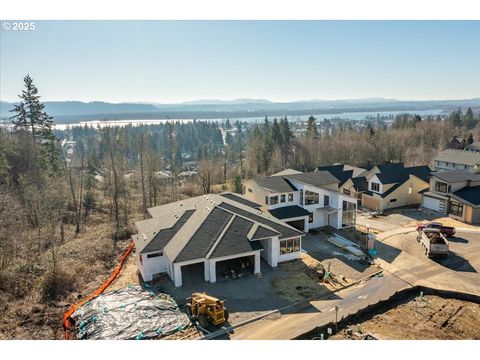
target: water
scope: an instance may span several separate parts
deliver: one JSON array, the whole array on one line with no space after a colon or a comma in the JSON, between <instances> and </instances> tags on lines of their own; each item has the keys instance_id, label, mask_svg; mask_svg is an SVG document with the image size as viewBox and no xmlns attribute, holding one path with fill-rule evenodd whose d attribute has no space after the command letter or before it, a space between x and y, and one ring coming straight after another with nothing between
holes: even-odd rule
<instances>
[{"instance_id":1,"label":"water","mask_svg":"<svg viewBox=\"0 0 480 360\"><path fill-rule=\"evenodd\" d=\"M416 114L421 116L425 116L429 115L434 116L442 114L444 112L439 109L434 109L430 110L412 110L390 111L362 112L348 112L325 114L316 114L312 115L318 120L329 119L356 120L363 120L369 117L374 118L378 115L381 117L395 117L396 115L405 113L412 114ZM154 125L169 122L177 122L188 123L193 122L193 119L136 119L132 120L110 120L112 121L99 120L81 121L76 123L64 124L56 124L54 129L64 130L68 127L89 126L97 127L114 126L123 126L130 125L134 126L145 125ZM260 123L264 121L264 117L244 117L242 118L230 118L231 123L237 120L242 122L255 123ZM306 121L310 115L289 115L288 118L290 122ZM224 118L218 118L214 119L195 119L199 121L221 122L227 120ZM269 116L269 120L273 120L274 116Z\"/></svg>"}]
</instances>

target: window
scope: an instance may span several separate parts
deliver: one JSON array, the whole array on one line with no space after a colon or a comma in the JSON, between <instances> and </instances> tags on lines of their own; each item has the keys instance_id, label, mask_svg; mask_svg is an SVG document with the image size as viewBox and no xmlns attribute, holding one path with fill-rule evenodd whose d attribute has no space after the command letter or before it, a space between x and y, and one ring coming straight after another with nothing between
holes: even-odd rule
<instances>
[{"instance_id":1,"label":"window","mask_svg":"<svg viewBox=\"0 0 480 360\"><path fill-rule=\"evenodd\" d=\"M447 184L445 183L436 181L435 184L435 191L442 192L442 193L446 193L447 191Z\"/></svg>"},{"instance_id":2,"label":"window","mask_svg":"<svg viewBox=\"0 0 480 360\"><path fill-rule=\"evenodd\" d=\"M451 202L450 209L450 214L454 215L455 216L460 216L460 218L463 214L463 204L454 202Z\"/></svg>"},{"instance_id":3,"label":"window","mask_svg":"<svg viewBox=\"0 0 480 360\"><path fill-rule=\"evenodd\" d=\"M343 189L343 194L347 195L351 195L351 191L348 189Z\"/></svg>"},{"instance_id":4,"label":"window","mask_svg":"<svg viewBox=\"0 0 480 360\"><path fill-rule=\"evenodd\" d=\"M289 202L293 202L294 194L293 193L289 193L288 196L288 200Z\"/></svg>"},{"instance_id":5,"label":"window","mask_svg":"<svg viewBox=\"0 0 480 360\"><path fill-rule=\"evenodd\" d=\"M265 196L265 204L268 205L268 196Z\"/></svg>"},{"instance_id":6,"label":"window","mask_svg":"<svg viewBox=\"0 0 480 360\"><path fill-rule=\"evenodd\" d=\"M248 192L252 193L252 189L250 188L248 188Z\"/></svg>"},{"instance_id":7,"label":"window","mask_svg":"<svg viewBox=\"0 0 480 360\"><path fill-rule=\"evenodd\" d=\"M371 190L377 192L381 191L380 190L380 184L378 183L372 182L371 185Z\"/></svg>"},{"instance_id":8,"label":"window","mask_svg":"<svg viewBox=\"0 0 480 360\"><path fill-rule=\"evenodd\" d=\"M413 188L413 183L411 183L410 182L409 187L408 193L411 194L412 194Z\"/></svg>"},{"instance_id":9,"label":"window","mask_svg":"<svg viewBox=\"0 0 480 360\"><path fill-rule=\"evenodd\" d=\"M279 195L270 197L270 205L274 205L278 204L278 196Z\"/></svg>"},{"instance_id":10,"label":"window","mask_svg":"<svg viewBox=\"0 0 480 360\"><path fill-rule=\"evenodd\" d=\"M390 203L393 203L397 201L397 199L390 199Z\"/></svg>"},{"instance_id":11,"label":"window","mask_svg":"<svg viewBox=\"0 0 480 360\"><path fill-rule=\"evenodd\" d=\"M147 254L147 258L152 258L159 257L163 256L163 252L157 252L155 253Z\"/></svg>"},{"instance_id":12,"label":"window","mask_svg":"<svg viewBox=\"0 0 480 360\"><path fill-rule=\"evenodd\" d=\"M280 197L280 202L283 203L286 201L286 195L284 194L283 193Z\"/></svg>"},{"instance_id":13,"label":"window","mask_svg":"<svg viewBox=\"0 0 480 360\"><path fill-rule=\"evenodd\" d=\"M313 223L313 214L311 213L310 212L308 222L311 223Z\"/></svg>"},{"instance_id":14,"label":"window","mask_svg":"<svg viewBox=\"0 0 480 360\"><path fill-rule=\"evenodd\" d=\"M329 206L329 197L328 195L324 195L324 206Z\"/></svg>"},{"instance_id":15,"label":"window","mask_svg":"<svg viewBox=\"0 0 480 360\"><path fill-rule=\"evenodd\" d=\"M280 241L280 255L282 255L300 251L300 238L296 238L292 239L284 240Z\"/></svg>"},{"instance_id":16,"label":"window","mask_svg":"<svg viewBox=\"0 0 480 360\"><path fill-rule=\"evenodd\" d=\"M342 227L344 227L355 226L356 216L356 204L351 202L343 201L342 206Z\"/></svg>"},{"instance_id":17,"label":"window","mask_svg":"<svg viewBox=\"0 0 480 360\"><path fill-rule=\"evenodd\" d=\"M300 190L300 205L302 205L303 207L304 203L304 194L303 190Z\"/></svg>"},{"instance_id":18,"label":"window","mask_svg":"<svg viewBox=\"0 0 480 360\"><path fill-rule=\"evenodd\" d=\"M314 192L308 191L309 190L305 191L305 205L319 204L319 194Z\"/></svg>"}]
</instances>

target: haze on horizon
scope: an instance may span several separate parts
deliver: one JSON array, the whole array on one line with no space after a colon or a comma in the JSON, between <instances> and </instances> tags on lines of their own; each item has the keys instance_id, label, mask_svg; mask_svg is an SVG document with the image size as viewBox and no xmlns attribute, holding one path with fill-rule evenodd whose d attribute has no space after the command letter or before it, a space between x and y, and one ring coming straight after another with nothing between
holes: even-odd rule
<instances>
[{"instance_id":1,"label":"haze on horizon","mask_svg":"<svg viewBox=\"0 0 480 360\"><path fill-rule=\"evenodd\" d=\"M38 87L44 101L60 100L161 103L177 103L202 99L228 100L237 99L263 99L275 102L377 98L405 100L434 100L480 98L480 21L36 21L36 30L32 32L0 31L0 101L15 101L22 88L24 75L30 73Z\"/></svg>"}]
</instances>

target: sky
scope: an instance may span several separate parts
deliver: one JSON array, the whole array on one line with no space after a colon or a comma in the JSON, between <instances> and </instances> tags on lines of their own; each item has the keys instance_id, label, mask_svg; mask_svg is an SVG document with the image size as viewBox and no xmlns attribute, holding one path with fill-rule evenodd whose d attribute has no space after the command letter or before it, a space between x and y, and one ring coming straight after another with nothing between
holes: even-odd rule
<instances>
[{"instance_id":1,"label":"sky","mask_svg":"<svg viewBox=\"0 0 480 360\"><path fill-rule=\"evenodd\" d=\"M15 101L22 88L23 78L29 72L38 87L43 100L60 100L173 103L202 99L265 99L278 102L317 99L354 99L375 97L408 100L443 99L466 99L480 96L480 21L35 21L35 31L0 30L0 100Z\"/></svg>"}]
</instances>

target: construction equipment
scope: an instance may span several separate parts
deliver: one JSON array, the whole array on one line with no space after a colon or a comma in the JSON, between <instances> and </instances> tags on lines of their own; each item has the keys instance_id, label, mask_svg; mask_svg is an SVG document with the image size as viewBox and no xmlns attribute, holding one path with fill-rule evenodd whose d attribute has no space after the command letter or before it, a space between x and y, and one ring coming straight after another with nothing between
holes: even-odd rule
<instances>
[{"instance_id":1,"label":"construction equipment","mask_svg":"<svg viewBox=\"0 0 480 360\"><path fill-rule=\"evenodd\" d=\"M187 299L186 309L193 322L198 322L204 328L208 327L209 323L216 325L220 325L227 321L230 315L224 305L224 301L216 298L205 293L193 293L191 297Z\"/></svg>"},{"instance_id":2,"label":"construction equipment","mask_svg":"<svg viewBox=\"0 0 480 360\"><path fill-rule=\"evenodd\" d=\"M436 257L440 257L444 259L447 259L449 252L449 246L448 242L442 233L439 229L429 228L425 228L420 230L417 237L417 241L423 246L425 254L428 258Z\"/></svg>"}]
</instances>

